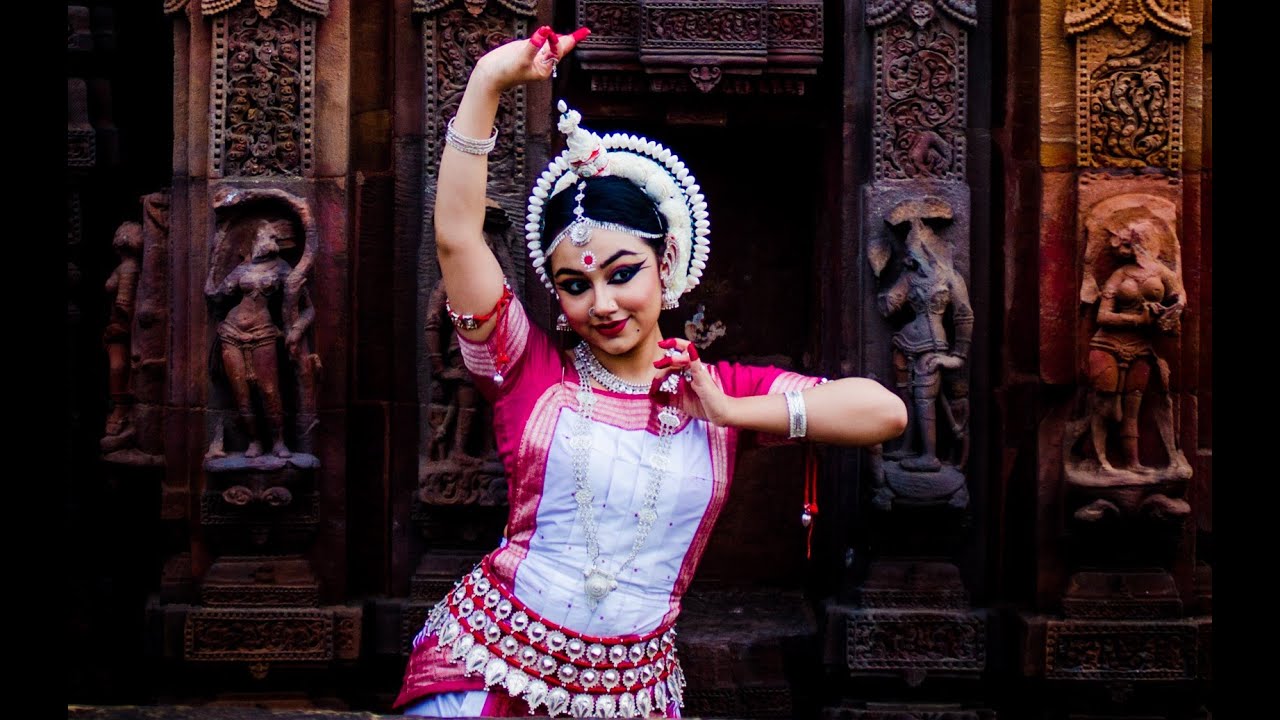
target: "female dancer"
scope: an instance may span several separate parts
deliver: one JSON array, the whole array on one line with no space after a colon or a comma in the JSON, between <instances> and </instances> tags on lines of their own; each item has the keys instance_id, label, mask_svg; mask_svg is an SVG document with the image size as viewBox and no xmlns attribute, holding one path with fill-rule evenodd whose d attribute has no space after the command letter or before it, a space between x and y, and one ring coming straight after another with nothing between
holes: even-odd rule
<instances>
[{"instance_id":1,"label":"female dancer","mask_svg":"<svg viewBox=\"0 0 1280 720\"><path fill-rule=\"evenodd\" d=\"M709 253L709 220L701 190L678 157L658 144L632 136L598 136L578 126L580 115L561 104L560 128L569 148L544 171L530 197L527 237L534 270L560 304L557 330L579 335L582 341L568 353L530 321L482 237L487 162L497 136L493 127L500 94L516 84L548 80L557 61L589 34L586 28L562 37L543 27L529 39L505 43L478 60L455 118L450 120L438 180L435 222L439 263L466 364L494 408L494 429L509 483L510 515L505 539L437 605L418 634L396 706L413 715L468 716L562 715L612 717L678 716L684 684L674 645L674 621L731 483L737 438L742 430L854 446L883 442L901 434L907 419L904 403L893 393L867 378L824 380L774 368L703 362L691 342L661 337L658 315L699 282Z\"/></svg>"}]
</instances>

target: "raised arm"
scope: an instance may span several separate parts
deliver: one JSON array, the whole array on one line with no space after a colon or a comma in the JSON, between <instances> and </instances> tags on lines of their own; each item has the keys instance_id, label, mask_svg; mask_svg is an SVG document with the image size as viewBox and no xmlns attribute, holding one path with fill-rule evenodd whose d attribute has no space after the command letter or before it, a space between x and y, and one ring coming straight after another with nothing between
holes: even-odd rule
<instances>
[{"instance_id":1,"label":"raised arm","mask_svg":"<svg viewBox=\"0 0 1280 720\"><path fill-rule=\"evenodd\" d=\"M467 152L457 147L481 145L491 137L501 92L520 84L549 79L556 63L588 33L585 29L560 37L541 27L531 38L514 40L496 48L480 58L470 78L451 128L461 140L446 143L440 164L434 213L437 253L446 292L453 311L460 314L481 315L489 313L502 296L503 274L497 259L484 241L483 226L488 163L486 151ZM459 327L459 333L469 340L484 341L496 325L491 318L470 331Z\"/></svg>"}]
</instances>

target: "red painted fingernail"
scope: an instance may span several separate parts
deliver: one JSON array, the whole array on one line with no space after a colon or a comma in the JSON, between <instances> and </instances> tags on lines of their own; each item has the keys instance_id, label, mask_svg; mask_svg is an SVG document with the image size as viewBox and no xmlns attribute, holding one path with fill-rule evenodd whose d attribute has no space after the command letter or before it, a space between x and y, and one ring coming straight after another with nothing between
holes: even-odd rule
<instances>
[{"instance_id":1,"label":"red painted fingernail","mask_svg":"<svg viewBox=\"0 0 1280 720\"><path fill-rule=\"evenodd\" d=\"M658 345L662 348L667 349L674 347L675 339L666 339L659 341Z\"/></svg>"},{"instance_id":2,"label":"red painted fingernail","mask_svg":"<svg viewBox=\"0 0 1280 720\"><path fill-rule=\"evenodd\" d=\"M547 35L550 31L550 27L544 26L538 28L529 39L530 43L540 49L545 43L547 39Z\"/></svg>"},{"instance_id":3,"label":"red painted fingernail","mask_svg":"<svg viewBox=\"0 0 1280 720\"><path fill-rule=\"evenodd\" d=\"M687 348L691 361L698 361L699 357L696 346L691 343Z\"/></svg>"},{"instance_id":4,"label":"red painted fingernail","mask_svg":"<svg viewBox=\"0 0 1280 720\"><path fill-rule=\"evenodd\" d=\"M654 366L659 369L664 368L672 364L672 358L668 357L664 357L654 362Z\"/></svg>"},{"instance_id":5,"label":"red painted fingernail","mask_svg":"<svg viewBox=\"0 0 1280 720\"><path fill-rule=\"evenodd\" d=\"M576 30L571 34L577 44L579 43L592 33L587 27L583 26Z\"/></svg>"}]
</instances>

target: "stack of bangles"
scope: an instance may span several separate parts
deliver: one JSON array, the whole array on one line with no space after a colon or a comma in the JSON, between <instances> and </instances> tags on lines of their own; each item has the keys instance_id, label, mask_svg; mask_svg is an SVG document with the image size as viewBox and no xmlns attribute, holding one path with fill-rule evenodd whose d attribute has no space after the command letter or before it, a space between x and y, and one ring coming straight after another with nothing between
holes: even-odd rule
<instances>
[{"instance_id":1,"label":"stack of bangles","mask_svg":"<svg viewBox=\"0 0 1280 720\"><path fill-rule=\"evenodd\" d=\"M472 138L461 134L455 130L454 126L456 115L448 121L445 138L448 145L466 154L481 156L490 154L496 146L496 140L498 132L496 126L493 130L491 135L487 140Z\"/></svg>"}]
</instances>

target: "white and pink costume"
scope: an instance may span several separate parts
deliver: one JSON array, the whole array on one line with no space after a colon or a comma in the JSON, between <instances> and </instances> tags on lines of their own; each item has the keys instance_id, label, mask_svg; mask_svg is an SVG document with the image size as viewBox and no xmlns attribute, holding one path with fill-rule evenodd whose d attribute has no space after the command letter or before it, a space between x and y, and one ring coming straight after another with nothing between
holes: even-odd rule
<instances>
[{"instance_id":1,"label":"white and pink costume","mask_svg":"<svg viewBox=\"0 0 1280 720\"><path fill-rule=\"evenodd\" d=\"M592 608L583 589L583 570L591 562L579 517L570 445L578 412L579 374L544 332L531 324L520 302L512 302L486 343L461 342L465 362L482 394L493 404L497 445L508 479L510 509L506 540L479 563L433 611L416 639L396 706L413 715L524 715L544 704L549 715L619 716L678 715L684 679L675 656L673 628L685 593L729 492L739 431L684 416L673 432L668 457L671 469L657 497L657 519L635 560L617 576L617 587ZM647 395L630 395L595 388L588 476L593 496L600 561L615 569L631 551L659 430L658 405ZM748 396L806 389L823 380L771 367L756 367L722 362L707 365L712 377L729 396ZM494 357L509 357L502 384L494 384Z\"/></svg>"}]
</instances>

